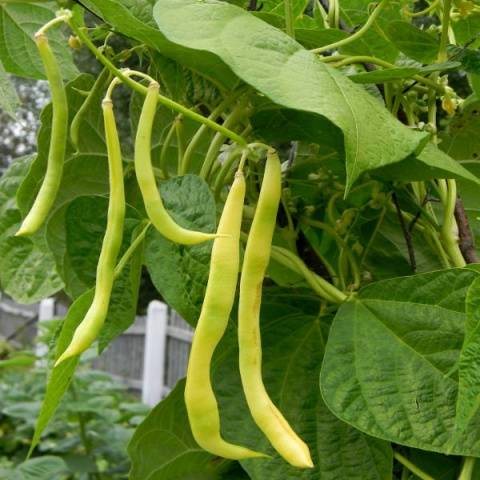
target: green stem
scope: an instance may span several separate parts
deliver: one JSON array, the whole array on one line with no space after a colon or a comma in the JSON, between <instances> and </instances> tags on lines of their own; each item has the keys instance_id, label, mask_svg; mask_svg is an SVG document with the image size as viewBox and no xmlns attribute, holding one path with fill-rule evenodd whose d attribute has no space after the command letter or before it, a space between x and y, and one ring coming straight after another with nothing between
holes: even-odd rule
<instances>
[{"instance_id":1,"label":"green stem","mask_svg":"<svg viewBox=\"0 0 480 480\"><path fill-rule=\"evenodd\" d=\"M406 15L410 17L420 17L425 16L432 11L438 6L439 2L439 0L434 0L429 6L422 10L417 12L411 12L408 8L406 5L404 12L405 14Z\"/></svg>"},{"instance_id":2,"label":"green stem","mask_svg":"<svg viewBox=\"0 0 480 480\"><path fill-rule=\"evenodd\" d=\"M286 33L293 38L295 38L294 23L293 3L292 0L284 0L285 13L285 17Z\"/></svg>"},{"instance_id":3,"label":"green stem","mask_svg":"<svg viewBox=\"0 0 480 480\"><path fill-rule=\"evenodd\" d=\"M178 115L175 121L175 128L177 144L177 156L178 160L177 165L177 169L178 175L181 175L183 162L183 158L185 149L184 134L184 130L183 115Z\"/></svg>"},{"instance_id":4,"label":"green stem","mask_svg":"<svg viewBox=\"0 0 480 480\"><path fill-rule=\"evenodd\" d=\"M168 131L161 149L159 163L159 167L163 174L165 178L169 178L167 166L167 153L170 146L172 142L177 130L176 120L175 118Z\"/></svg>"},{"instance_id":5,"label":"green stem","mask_svg":"<svg viewBox=\"0 0 480 480\"><path fill-rule=\"evenodd\" d=\"M183 158L181 170L179 174L182 175L186 174L190 168L191 159L198 145L209 128L203 123L197 130L188 144L185 150ZM208 118L213 121L217 118L237 99L239 95L243 93L245 89L241 88L224 99L210 114Z\"/></svg>"},{"instance_id":6,"label":"green stem","mask_svg":"<svg viewBox=\"0 0 480 480\"><path fill-rule=\"evenodd\" d=\"M393 457L400 463L418 477L422 480L433 480L435 479L423 471L417 466L405 457L399 453L398 452L394 452Z\"/></svg>"},{"instance_id":7,"label":"green stem","mask_svg":"<svg viewBox=\"0 0 480 480\"><path fill-rule=\"evenodd\" d=\"M144 227L132 242L116 265L114 273L114 278L117 279L120 275L134 253L139 246L143 241L149 228L151 225L151 221L144 221L145 225Z\"/></svg>"},{"instance_id":8,"label":"green stem","mask_svg":"<svg viewBox=\"0 0 480 480\"><path fill-rule=\"evenodd\" d=\"M443 0L442 30L441 33L437 62L441 63L448 61L447 48L449 38L450 16L451 8L452 4L452 0Z\"/></svg>"},{"instance_id":9,"label":"green stem","mask_svg":"<svg viewBox=\"0 0 480 480\"><path fill-rule=\"evenodd\" d=\"M232 168L236 160L240 157L242 153L241 149L236 148L231 151L229 156L225 160L218 173L215 180L214 189L214 195L217 200L219 199L221 191L225 183L225 179Z\"/></svg>"},{"instance_id":10,"label":"green stem","mask_svg":"<svg viewBox=\"0 0 480 480\"><path fill-rule=\"evenodd\" d=\"M334 303L341 303L347 299L347 296L333 285L318 275L311 271L297 255L286 249L276 246L272 246L271 257L288 268L290 268L303 276L312 289L321 297Z\"/></svg>"},{"instance_id":11,"label":"green stem","mask_svg":"<svg viewBox=\"0 0 480 480\"><path fill-rule=\"evenodd\" d=\"M381 0L381 1L374 10L367 20L367 21L358 31L346 38L325 46L324 46L311 50L314 53L319 53L330 50L338 48L354 41L363 36L366 32L373 24L381 11L386 4L388 0Z\"/></svg>"},{"instance_id":12,"label":"green stem","mask_svg":"<svg viewBox=\"0 0 480 480\"><path fill-rule=\"evenodd\" d=\"M72 30L81 40L93 54L110 72L135 91L143 95L146 95L148 88L129 78L106 57L99 51L84 31L84 29L76 24L73 18L68 18L68 24ZM203 124L216 131L242 146L246 146L247 142L243 138L227 128L215 122L160 94L158 94L158 101L167 107L182 114L186 117Z\"/></svg>"},{"instance_id":13,"label":"green stem","mask_svg":"<svg viewBox=\"0 0 480 480\"><path fill-rule=\"evenodd\" d=\"M363 55L361 56L353 56L345 58L344 56L335 66L337 68L356 63L370 63L387 68L397 68L396 65L378 58L370 56ZM444 95L445 91L445 87L427 78L420 75L413 75L412 78L418 82L426 85L438 92ZM337 58L334 56L330 58Z\"/></svg>"},{"instance_id":14,"label":"green stem","mask_svg":"<svg viewBox=\"0 0 480 480\"><path fill-rule=\"evenodd\" d=\"M200 171L200 177L206 180L222 146L224 144L226 136L220 132L216 133L208 149ZM227 128L231 128L237 124L245 114L245 104L246 98L235 107L227 117L223 125ZM244 147L245 143L239 145Z\"/></svg>"},{"instance_id":15,"label":"green stem","mask_svg":"<svg viewBox=\"0 0 480 480\"><path fill-rule=\"evenodd\" d=\"M458 480L471 480L472 478L474 468L475 464L476 458L472 457L465 457L463 463L461 472L458 478Z\"/></svg>"}]
</instances>

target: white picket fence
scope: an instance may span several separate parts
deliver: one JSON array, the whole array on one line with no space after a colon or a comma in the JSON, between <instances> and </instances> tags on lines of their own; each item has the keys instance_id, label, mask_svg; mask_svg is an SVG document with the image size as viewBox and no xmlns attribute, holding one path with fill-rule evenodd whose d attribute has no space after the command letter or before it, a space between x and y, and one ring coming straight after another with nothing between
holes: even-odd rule
<instances>
[{"instance_id":1,"label":"white picket fence","mask_svg":"<svg viewBox=\"0 0 480 480\"><path fill-rule=\"evenodd\" d=\"M138 317L132 326L115 340L102 354L93 361L94 367L108 372L131 388L141 392L142 401L149 406L155 405L168 393L178 380L185 375L193 333L193 329L175 312L165 304L159 301L152 301L148 307L146 316ZM0 334L7 336L1 329L10 323L2 319L2 315L10 321L20 319L29 324L38 316L38 322L47 321L59 316L63 316L64 312L59 312L54 299L48 298L39 303L37 312L31 309L27 310L20 306L13 306L11 301L0 300ZM38 356L44 356L47 347L39 343L36 347Z\"/></svg>"}]
</instances>

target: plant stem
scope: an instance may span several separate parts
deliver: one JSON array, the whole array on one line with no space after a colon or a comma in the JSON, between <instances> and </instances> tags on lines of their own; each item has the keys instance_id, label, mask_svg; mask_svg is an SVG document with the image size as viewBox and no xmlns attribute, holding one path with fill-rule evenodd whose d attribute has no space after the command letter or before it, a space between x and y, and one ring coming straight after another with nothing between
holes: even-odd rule
<instances>
[{"instance_id":1,"label":"plant stem","mask_svg":"<svg viewBox=\"0 0 480 480\"><path fill-rule=\"evenodd\" d=\"M271 257L282 264L302 275L313 290L321 297L334 303L341 303L347 299L347 295L346 295L330 283L323 278L311 271L297 255L286 249L276 246L272 246Z\"/></svg>"},{"instance_id":2,"label":"plant stem","mask_svg":"<svg viewBox=\"0 0 480 480\"><path fill-rule=\"evenodd\" d=\"M461 472L458 478L458 480L471 480L475 464L476 458L472 457L464 457L464 461L463 463Z\"/></svg>"},{"instance_id":3,"label":"plant stem","mask_svg":"<svg viewBox=\"0 0 480 480\"><path fill-rule=\"evenodd\" d=\"M208 126L203 123L197 130L188 144L183 157L180 175L186 174L189 170L192 156L195 150L205 134L207 132ZM240 88L221 101L219 105L213 109L208 118L213 121L217 118L244 92L245 88Z\"/></svg>"},{"instance_id":4,"label":"plant stem","mask_svg":"<svg viewBox=\"0 0 480 480\"><path fill-rule=\"evenodd\" d=\"M368 29L372 26L376 19L388 0L381 0L380 2L369 17L366 22L358 31L346 38L325 46L324 46L311 50L314 53L320 53L329 50L336 49L342 46L352 42L356 40L365 34Z\"/></svg>"},{"instance_id":5,"label":"plant stem","mask_svg":"<svg viewBox=\"0 0 480 480\"><path fill-rule=\"evenodd\" d=\"M118 68L106 57L101 53L93 43L85 32L83 28L78 26L72 18L68 18L68 23L73 32L74 32L93 54L110 72L131 88L142 95L146 95L148 89L144 86L124 75L122 71ZM160 94L158 94L158 101L167 107L182 114L186 117L203 124L229 138L240 145L246 146L247 141L234 132L215 122Z\"/></svg>"},{"instance_id":6,"label":"plant stem","mask_svg":"<svg viewBox=\"0 0 480 480\"><path fill-rule=\"evenodd\" d=\"M183 115L179 114L175 120L175 126L177 145L177 156L178 160L177 165L177 169L178 175L181 175L182 169L184 150L185 152L184 132Z\"/></svg>"},{"instance_id":7,"label":"plant stem","mask_svg":"<svg viewBox=\"0 0 480 480\"><path fill-rule=\"evenodd\" d=\"M114 278L117 279L130 259L133 254L139 246L143 241L149 228L151 225L151 221L144 221L145 225L144 227L130 245L116 265L114 273Z\"/></svg>"},{"instance_id":8,"label":"plant stem","mask_svg":"<svg viewBox=\"0 0 480 480\"><path fill-rule=\"evenodd\" d=\"M165 178L169 178L167 166L167 155L168 149L172 142L173 138L176 133L177 129L176 122L175 118L168 131L161 149L160 154L159 167L163 174Z\"/></svg>"},{"instance_id":9,"label":"plant stem","mask_svg":"<svg viewBox=\"0 0 480 480\"><path fill-rule=\"evenodd\" d=\"M295 38L294 23L293 3L292 0L284 0L285 13L285 17L286 33L293 38Z\"/></svg>"},{"instance_id":10,"label":"plant stem","mask_svg":"<svg viewBox=\"0 0 480 480\"><path fill-rule=\"evenodd\" d=\"M341 67L355 63L369 63L381 66L385 68L397 68L396 65L372 56L360 55L362 56L352 56L348 57L338 56L343 58L334 66L337 68ZM419 75L413 75L411 78L415 80L428 86L441 94L445 94L445 87L430 79ZM337 58L333 55L328 63L333 62L333 58Z\"/></svg>"},{"instance_id":11,"label":"plant stem","mask_svg":"<svg viewBox=\"0 0 480 480\"><path fill-rule=\"evenodd\" d=\"M447 50L449 30L450 24L450 15L452 0L443 0L443 5L442 28L440 40L439 49L437 60L437 63L442 63L448 60Z\"/></svg>"},{"instance_id":12,"label":"plant stem","mask_svg":"<svg viewBox=\"0 0 480 480\"><path fill-rule=\"evenodd\" d=\"M434 478L424 472L418 467L405 457L399 453L394 451L393 455L396 460L418 477L422 480L434 480Z\"/></svg>"}]
</instances>

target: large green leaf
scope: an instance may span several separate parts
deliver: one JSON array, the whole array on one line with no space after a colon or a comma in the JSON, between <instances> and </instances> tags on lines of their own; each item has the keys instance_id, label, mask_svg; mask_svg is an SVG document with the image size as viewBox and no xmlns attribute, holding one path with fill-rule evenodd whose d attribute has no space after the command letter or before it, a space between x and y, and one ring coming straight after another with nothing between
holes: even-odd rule
<instances>
[{"instance_id":1,"label":"large green leaf","mask_svg":"<svg viewBox=\"0 0 480 480\"><path fill-rule=\"evenodd\" d=\"M442 453L475 456L480 456L479 413L473 415L466 430L455 439L456 407L458 383L452 371L458 359L464 336L466 291L479 274L473 270L463 268L442 271L382 281L367 287L356 297L341 306L332 325L321 375L321 389L323 397L329 407L337 416L360 430L380 438L400 444Z\"/></svg>"},{"instance_id":2,"label":"large green leaf","mask_svg":"<svg viewBox=\"0 0 480 480\"><path fill-rule=\"evenodd\" d=\"M15 196L19 185L23 182L32 163L33 157L26 157L16 160L0 178L0 249L2 253L0 257L0 283L2 290L21 303L34 303L56 292L62 288L63 284L57 273L53 256L49 251L43 239L34 242L28 238L18 238L14 236L21 223L21 216L16 204Z\"/></svg>"},{"instance_id":3,"label":"large green leaf","mask_svg":"<svg viewBox=\"0 0 480 480\"><path fill-rule=\"evenodd\" d=\"M390 23L387 27L386 32L391 41L398 47L398 49L411 58L422 63L429 63L433 62L437 55L439 47L439 42L435 37L421 30L409 23L401 21L396 21Z\"/></svg>"},{"instance_id":4,"label":"large green leaf","mask_svg":"<svg viewBox=\"0 0 480 480\"><path fill-rule=\"evenodd\" d=\"M108 199L104 197L94 196L78 196L59 209L48 225L48 241L57 263L59 271L66 284L66 292L74 298L95 284L96 268L104 236L107 221ZM122 251L128 247L132 233L140 221L139 214L132 208L127 206L126 212Z\"/></svg>"},{"instance_id":5,"label":"large green leaf","mask_svg":"<svg viewBox=\"0 0 480 480\"><path fill-rule=\"evenodd\" d=\"M55 16L55 10L51 3L41 4L30 2L2 2L0 6L0 60L7 72L24 77L38 79L45 79L44 69L34 41L34 35L36 31ZM56 29L52 29L48 34L49 40L60 66L61 71L65 79L73 78L78 72L73 62L65 37Z\"/></svg>"},{"instance_id":6,"label":"large green leaf","mask_svg":"<svg viewBox=\"0 0 480 480\"><path fill-rule=\"evenodd\" d=\"M469 182L477 185L480 184L480 179L454 159L449 155L432 144L428 144L418 156L410 156L400 162L376 170L372 173L384 180L389 179L408 181L416 181L427 180L437 178L452 178Z\"/></svg>"},{"instance_id":7,"label":"large green leaf","mask_svg":"<svg viewBox=\"0 0 480 480\"><path fill-rule=\"evenodd\" d=\"M371 96L366 91L349 80L341 73L319 61L314 54L306 50L287 35L240 8L215 0L198 1L192 0L159 0L154 9L154 16L161 30L171 41L192 49L214 53L230 66L237 75L276 103L290 109L312 112L323 116L343 131L345 146L348 189L362 172L399 161L423 146L426 139L425 134L412 131L395 119Z\"/></svg>"},{"instance_id":8,"label":"large green leaf","mask_svg":"<svg viewBox=\"0 0 480 480\"><path fill-rule=\"evenodd\" d=\"M145 0L86 0L82 2L87 6L92 7L106 22L111 24L122 33L127 36L143 43L165 55L194 70L201 75L206 77L215 84L225 88L230 88L238 81L229 68L212 55L206 52L193 52L169 42L156 27L152 12L152 2Z\"/></svg>"},{"instance_id":9,"label":"large green leaf","mask_svg":"<svg viewBox=\"0 0 480 480\"><path fill-rule=\"evenodd\" d=\"M7 75L1 62L0 63L0 110L2 110L10 116L10 117L15 118L15 111L19 105L20 101L16 93L15 89Z\"/></svg>"},{"instance_id":10,"label":"large green leaf","mask_svg":"<svg viewBox=\"0 0 480 480\"><path fill-rule=\"evenodd\" d=\"M231 462L226 460L222 460L203 450L196 444L186 420L187 414L184 402L184 395L185 381L181 380L167 398L158 404L138 427L128 446L128 451L132 464L130 475L130 480L143 480L147 478L151 480L212 480L219 479L222 472L226 470Z\"/></svg>"},{"instance_id":11,"label":"large green leaf","mask_svg":"<svg viewBox=\"0 0 480 480\"><path fill-rule=\"evenodd\" d=\"M177 244L168 240L152 228L147 235L145 250L145 263L155 286L168 304L178 312L188 322L194 326L198 318L208 277L210 254L212 242L208 242L190 247ZM186 228L209 232L214 231L216 223L215 203L206 183L197 176L191 175L181 176L161 184L160 191L165 205L174 219L180 224Z\"/></svg>"}]
</instances>

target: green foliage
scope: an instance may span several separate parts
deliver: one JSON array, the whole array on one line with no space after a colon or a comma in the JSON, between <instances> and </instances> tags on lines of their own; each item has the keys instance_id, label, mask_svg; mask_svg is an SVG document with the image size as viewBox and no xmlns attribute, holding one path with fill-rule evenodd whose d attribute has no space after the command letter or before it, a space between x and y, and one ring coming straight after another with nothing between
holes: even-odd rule
<instances>
[{"instance_id":1,"label":"green foliage","mask_svg":"<svg viewBox=\"0 0 480 480\"><path fill-rule=\"evenodd\" d=\"M126 446L136 426L146 413L148 409L136 401L125 392L125 388L105 373L92 370L81 369L75 380L75 390L69 392L56 417L42 436L36 450L34 459L25 460L39 408L45 393L43 380L45 375L45 369L37 367L29 370L3 371L0 375L0 426L2 433L0 440L0 477L6 480L27 480L52 479L79 478L100 473L112 479L125 479L128 469ZM87 437L81 438L79 421L84 422ZM88 452L85 450L87 440Z\"/></svg>"},{"instance_id":2,"label":"green foliage","mask_svg":"<svg viewBox=\"0 0 480 480\"><path fill-rule=\"evenodd\" d=\"M70 134L61 188L43 229L31 238L14 237L43 180L51 138L52 107L43 109L36 156L16 159L0 179L0 288L16 300L27 304L60 292L72 300L50 349L46 390L37 372L20 380L10 369L32 364L31 355L0 356L2 431L0 438L9 478L63 478L70 474L104 473L106 478L125 478L127 465L121 452L139 419L134 406L125 407L111 381L80 369L78 356L51 366L66 348L92 302L97 279L96 268L108 217L109 176L101 104L110 79L133 65L159 82L161 95L152 133L152 159L159 190L170 216L183 227L213 233L243 152L247 185L241 236L243 246L251 226L264 173L265 147L276 147L282 161L282 193L269 268L264 282L261 315L262 369L266 390L279 410L309 447L315 468L296 470L277 455L250 415L239 374L235 312L214 356L211 373L225 439L269 454L268 458L235 462L201 450L191 434L183 398L183 380L138 426L129 444L130 479L221 480L337 480L480 479L469 458L480 458L479 269L475 266L480 228L479 5L470 1L428 2L430 6L392 0L375 7L365 0L330 0L328 10L319 0L200 0L82 0L95 16L76 5L67 26L55 25L46 31L62 67L68 101ZM100 353L134 321L138 300L160 297L194 327L198 319L207 283L212 242L188 247L170 242L149 225L130 154L147 85L144 77L134 76L122 86L129 110L120 109L118 89L112 94L117 118L130 126L121 135L127 207L120 262L105 323L97 340ZM44 78L31 35L55 14L54 2L6 2L0 3L0 102L10 116L18 103L6 74ZM75 69L64 33L78 35L83 51L104 66L99 80ZM86 454L78 438L68 434L81 415L92 429L92 451ZM20 464L30 446L35 457Z\"/></svg>"}]
</instances>

